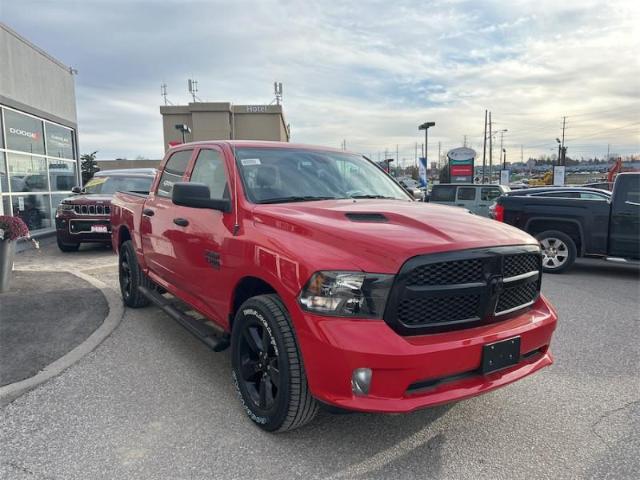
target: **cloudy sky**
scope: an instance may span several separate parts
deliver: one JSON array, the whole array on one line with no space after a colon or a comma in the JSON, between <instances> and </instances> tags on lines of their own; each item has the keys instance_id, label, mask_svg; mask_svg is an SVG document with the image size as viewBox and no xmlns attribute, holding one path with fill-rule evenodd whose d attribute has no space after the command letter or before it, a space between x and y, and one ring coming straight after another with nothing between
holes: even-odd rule
<instances>
[{"instance_id":1,"label":"cloudy sky","mask_svg":"<svg viewBox=\"0 0 640 480\"><path fill-rule=\"evenodd\" d=\"M610 143L612 153L640 154L640 1L541 0L531 1L384 0L351 2L300 0L271 1L107 0L0 1L0 20L80 73L76 78L81 152L99 150L98 158L160 158L163 151L160 113L160 84L166 82L172 103L188 102L187 77L198 79L201 98L206 101L229 101L239 104L270 103L274 79L283 83L285 114L291 125L293 141L339 147L344 139L349 149L376 156L399 149L401 161L413 162L415 143L424 141L416 126L426 120L437 123L429 135L429 157L436 159L439 141L443 151L461 145L466 134L469 145L481 151L485 108L491 110L496 129L507 129L504 140L510 159L540 155L549 155L558 150L554 139L561 134L562 117L566 115L568 156L604 155Z\"/></svg>"}]
</instances>

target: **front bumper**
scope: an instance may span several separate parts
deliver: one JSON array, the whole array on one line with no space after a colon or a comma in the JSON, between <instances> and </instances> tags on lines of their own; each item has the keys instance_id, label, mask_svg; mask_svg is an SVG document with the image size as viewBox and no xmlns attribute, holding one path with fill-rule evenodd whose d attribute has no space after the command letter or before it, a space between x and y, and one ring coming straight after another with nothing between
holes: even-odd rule
<instances>
[{"instance_id":1,"label":"front bumper","mask_svg":"<svg viewBox=\"0 0 640 480\"><path fill-rule=\"evenodd\" d=\"M84 216L80 217L76 216L56 215L56 230L57 236L62 242L67 243L93 242L98 243L111 243L111 226L109 217L99 216ZM103 225L107 227L107 232L91 232L91 225Z\"/></svg>"},{"instance_id":2,"label":"front bumper","mask_svg":"<svg viewBox=\"0 0 640 480\"><path fill-rule=\"evenodd\" d=\"M509 384L553 363L549 347L557 321L557 314L541 295L537 302L523 313L515 314L500 322L463 330L415 336L400 336L381 320L359 320L311 315L298 309L291 310L305 364L305 369L312 394L320 401L346 409L362 411L400 413L468 398ZM510 338L515 336L521 337L521 359L518 364L487 375L479 374L483 345ZM356 397L350 388L353 369L370 368L373 372L369 395Z\"/></svg>"}]
</instances>

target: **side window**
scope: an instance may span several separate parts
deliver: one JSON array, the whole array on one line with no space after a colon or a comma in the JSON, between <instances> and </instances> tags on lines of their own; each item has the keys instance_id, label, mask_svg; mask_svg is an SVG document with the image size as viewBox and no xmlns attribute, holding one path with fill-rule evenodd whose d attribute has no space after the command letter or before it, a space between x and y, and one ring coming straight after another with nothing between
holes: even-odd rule
<instances>
[{"instance_id":1,"label":"side window","mask_svg":"<svg viewBox=\"0 0 640 480\"><path fill-rule=\"evenodd\" d=\"M209 186L211 198L216 199L229 198L229 194L227 184L223 160L221 155L218 151L209 149L202 149L199 153L189 181L203 183Z\"/></svg>"},{"instance_id":2,"label":"side window","mask_svg":"<svg viewBox=\"0 0 640 480\"><path fill-rule=\"evenodd\" d=\"M616 207L620 208L626 205L635 205L640 204L640 175L634 174L630 175L628 174L618 178L614 188L614 200ZM631 202L628 204L625 202Z\"/></svg>"},{"instance_id":3,"label":"side window","mask_svg":"<svg viewBox=\"0 0 640 480\"><path fill-rule=\"evenodd\" d=\"M580 195L579 193L581 199L600 200L607 200L606 196L601 194L589 192L580 192Z\"/></svg>"},{"instance_id":4,"label":"side window","mask_svg":"<svg viewBox=\"0 0 640 480\"><path fill-rule=\"evenodd\" d=\"M182 180L192 154L192 150L183 150L174 153L167 162L161 177L157 192L158 196L170 198L172 194L173 184Z\"/></svg>"},{"instance_id":5,"label":"side window","mask_svg":"<svg viewBox=\"0 0 640 480\"><path fill-rule=\"evenodd\" d=\"M456 186L441 186L437 185L433 187L431 195L431 200L437 202L454 202L455 198Z\"/></svg>"},{"instance_id":6,"label":"side window","mask_svg":"<svg viewBox=\"0 0 640 480\"><path fill-rule=\"evenodd\" d=\"M491 201L501 196L502 195L502 191L501 190L497 188L487 187L483 187L481 190L481 200L484 201Z\"/></svg>"},{"instance_id":7,"label":"side window","mask_svg":"<svg viewBox=\"0 0 640 480\"><path fill-rule=\"evenodd\" d=\"M476 192L476 188L474 187L458 187L457 198L458 200L467 201L471 200L475 200Z\"/></svg>"}]
</instances>

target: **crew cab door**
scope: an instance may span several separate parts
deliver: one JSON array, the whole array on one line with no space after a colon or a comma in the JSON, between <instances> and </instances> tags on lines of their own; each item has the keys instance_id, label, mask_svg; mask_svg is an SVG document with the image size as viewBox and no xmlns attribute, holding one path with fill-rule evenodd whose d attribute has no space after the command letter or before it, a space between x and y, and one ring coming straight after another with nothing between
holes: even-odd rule
<instances>
[{"instance_id":1,"label":"crew cab door","mask_svg":"<svg viewBox=\"0 0 640 480\"><path fill-rule=\"evenodd\" d=\"M174 152L167 161L155 189L144 204L140 228L142 248L145 261L150 271L169 285L180 289L184 288L184 281L180 267L183 257L189 253L182 229L173 221L183 216L187 207L175 206L171 199L173 184L184 180L194 149L187 149Z\"/></svg>"},{"instance_id":2,"label":"crew cab door","mask_svg":"<svg viewBox=\"0 0 640 480\"><path fill-rule=\"evenodd\" d=\"M212 209L184 207L181 215L186 222L180 230L189 246L179 265L183 277L189 278L189 295L194 296L189 301L209 317L224 326L227 319L224 316L229 291L231 287L229 256L225 254L225 245L233 235L233 212L227 213ZM230 199L228 175L222 150L213 146L200 148L188 176L190 182L205 183L209 188L212 199Z\"/></svg>"},{"instance_id":3,"label":"crew cab door","mask_svg":"<svg viewBox=\"0 0 640 480\"><path fill-rule=\"evenodd\" d=\"M640 259L640 174L620 174L617 179L614 189L611 208L609 235L609 255L618 257Z\"/></svg>"},{"instance_id":4,"label":"crew cab door","mask_svg":"<svg viewBox=\"0 0 640 480\"><path fill-rule=\"evenodd\" d=\"M481 216L489 217L489 208L496 200L499 197L504 193L498 186L484 186L480 188L480 197L477 209L475 213Z\"/></svg>"}]
</instances>

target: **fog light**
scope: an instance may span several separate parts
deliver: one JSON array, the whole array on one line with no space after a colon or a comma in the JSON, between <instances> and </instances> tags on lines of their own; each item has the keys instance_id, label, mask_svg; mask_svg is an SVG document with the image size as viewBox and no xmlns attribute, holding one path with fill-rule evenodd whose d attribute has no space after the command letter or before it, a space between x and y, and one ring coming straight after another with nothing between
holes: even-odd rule
<instances>
[{"instance_id":1,"label":"fog light","mask_svg":"<svg viewBox=\"0 0 640 480\"><path fill-rule=\"evenodd\" d=\"M368 368L358 368L353 371L352 376L351 382L352 390L355 395L360 396L368 395L370 387L372 376L372 370Z\"/></svg>"}]
</instances>

